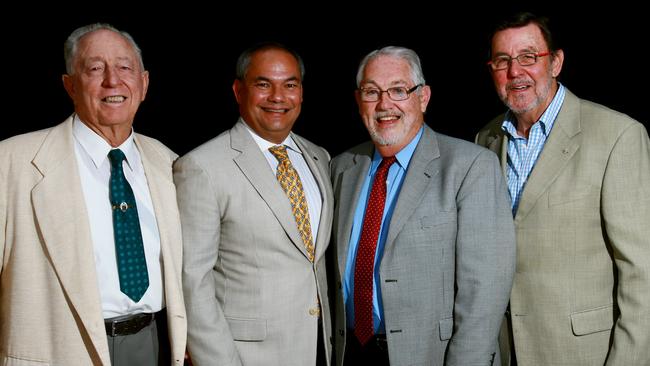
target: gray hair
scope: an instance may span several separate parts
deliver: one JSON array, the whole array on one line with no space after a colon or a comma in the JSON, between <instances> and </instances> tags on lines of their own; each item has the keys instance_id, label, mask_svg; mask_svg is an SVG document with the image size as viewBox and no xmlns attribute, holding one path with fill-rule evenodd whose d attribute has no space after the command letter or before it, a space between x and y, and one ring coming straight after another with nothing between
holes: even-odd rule
<instances>
[{"instance_id":1,"label":"gray hair","mask_svg":"<svg viewBox=\"0 0 650 366\"><path fill-rule=\"evenodd\" d=\"M408 62L411 72L411 76L412 82L416 85L421 84L425 85L425 81L419 57L413 50L407 48L395 46L389 46L372 51L362 59L359 66L356 79L357 88L359 87L363 79L363 74L368 63L372 60L380 56L388 56L402 59Z\"/></svg>"},{"instance_id":2,"label":"gray hair","mask_svg":"<svg viewBox=\"0 0 650 366\"><path fill-rule=\"evenodd\" d=\"M102 23L96 23L80 27L73 31L64 43L64 56L66 68L66 73L72 75L74 71L73 66L73 61L77 53L80 39L87 34L99 30L108 30L116 33L122 36L129 42L136 52L140 66L142 71L145 71L144 67L141 50L136 43L130 34L124 31L120 31L110 24Z\"/></svg>"}]
</instances>

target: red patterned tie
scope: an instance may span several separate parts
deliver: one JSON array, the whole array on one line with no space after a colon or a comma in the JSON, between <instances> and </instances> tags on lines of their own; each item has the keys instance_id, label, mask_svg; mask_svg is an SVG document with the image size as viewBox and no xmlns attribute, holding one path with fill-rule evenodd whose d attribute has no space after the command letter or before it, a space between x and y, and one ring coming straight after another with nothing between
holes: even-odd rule
<instances>
[{"instance_id":1,"label":"red patterned tie","mask_svg":"<svg viewBox=\"0 0 650 366\"><path fill-rule=\"evenodd\" d=\"M356 258L354 278L354 312L355 319L354 332L361 345L365 345L374 334L373 317L373 280L375 256L386 198L386 181L389 168L396 160L395 156L383 158L376 173L364 217L362 231L358 246Z\"/></svg>"}]
</instances>

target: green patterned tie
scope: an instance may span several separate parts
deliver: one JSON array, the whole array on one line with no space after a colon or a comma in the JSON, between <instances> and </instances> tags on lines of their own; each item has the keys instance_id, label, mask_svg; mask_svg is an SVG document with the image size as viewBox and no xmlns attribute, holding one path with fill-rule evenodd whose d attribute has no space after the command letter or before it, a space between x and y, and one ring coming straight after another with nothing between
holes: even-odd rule
<instances>
[{"instance_id":1,"label":"green patterned tie","mask_svg":"<svg viewBox=\"0 0 650 366\"><path fill-rule=\"evenodd\" d=\"M292 206L292 212L295 218L298 228L300 234L307 251L308 258L312 263L314 260L314 248L309 213L304 191L298 173L292 165L284 145L277 145L268 149L275 156L279 163L277 169L276 177L287 195Z\"/></svg>"},{"instance_id":2,"label":"green patterned tie","mask_svg":"<svg viewBox=\"0 0 650 366\"><path fill-rule=\"evenodd\" d=\"M147 290L149 283L147 268L141 231L134 193L124 175L122 167L126 155L119 149L113 149L108 154L111 165L111 173L109 185L109 193L112 210L116 257L120 283L120 290L135 302L139 301Z\"/></svg>"}]
</instances>

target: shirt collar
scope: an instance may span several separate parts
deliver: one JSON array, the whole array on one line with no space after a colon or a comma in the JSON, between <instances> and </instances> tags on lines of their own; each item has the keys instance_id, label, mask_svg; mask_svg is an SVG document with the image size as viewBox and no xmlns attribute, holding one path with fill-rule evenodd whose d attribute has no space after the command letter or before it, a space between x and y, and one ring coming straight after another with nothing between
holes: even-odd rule
<instances>
[{"instance_id":1,"label":"shirt collar","mask_svg":"<svg viewBox=\"0 0 650 366\"><path fill-rule=\"evenodd\" d=\"M411 159L420 140L424 130L424 126L422 126L419 131L409 144L407 145L395 155L397 161L402 168L406 169ZM371 171L380 164L383 158L376 149L373 156L372 167Z\"/></svg>"},{"instance_id":2,"label":"shirt collar","mask_svg":"<svg viewBox=\"0 0 650 366\"><path fill-rule=\"evenodd\" d=\"M104 162L108 160L108 154L113 148L100 136L92 130L84 123L79 118L75 113L73 121L73 135L78 142L91 159L96 169L100 168ZM129 169L135 171L138 167L138 155L135 147L133 129L128 138L118 147L125 155Z\"/></svg>"},{"instance_id":3,"label":"shirt collar","mask_svg":"<svg viewBox=\"0 0 650 366\"><path fill-rule=\"evenodd\" d=\"M536 123L539 123L543 134L548 137L559 112L560 107L563 103L565 92L565 88L560 82L557 92L549 105ZM516 123L516 118L510 109L505 114L504 120L501 127L503 131L510 135L512 137L522 137L517 134Z\"/></svg>"},{"instance_id":4,"label":"shirt collar","mask_svg":"<svg viewBox=\"0 0 650 366\"><path fill-rule=\"evenodd\" d=\"M294 140L292 138L290 133L281 144L277 144L269 141L259 136L256 132L252 130L246 122L241 117L240 119L241 123L245 126L247 130L251 135L258 146L262 152L268 151L269 148L278 145L285 145L290 149L300 154L302 154L301 150L298 147Z\"/></svg>"}]
</instances>

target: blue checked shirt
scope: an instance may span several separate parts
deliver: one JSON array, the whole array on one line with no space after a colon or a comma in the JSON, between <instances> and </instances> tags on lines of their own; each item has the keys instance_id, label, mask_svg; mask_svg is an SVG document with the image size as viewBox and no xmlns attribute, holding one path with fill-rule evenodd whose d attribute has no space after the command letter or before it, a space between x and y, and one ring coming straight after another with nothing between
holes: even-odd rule
<instances>
[{"instance_id":1,"label":"blue checked shirt","mask_svg":"<svg viewBox=\"0 0 650 366\"><path fill-rule=\"evenodd\" d=\"M509 111L506 113L504 122L502 124L502 129L506 134L508 138L507 169L506 173L509 192L511 197L512 210L513 216L516 214L520 199L526 182L539 156L550 133L565 97L565 90L564 86L560 84L557 92L549 106L536 123L531 127L528 139L518 135L516 128L516 117Z\"/></svg>"}]
</instances>

